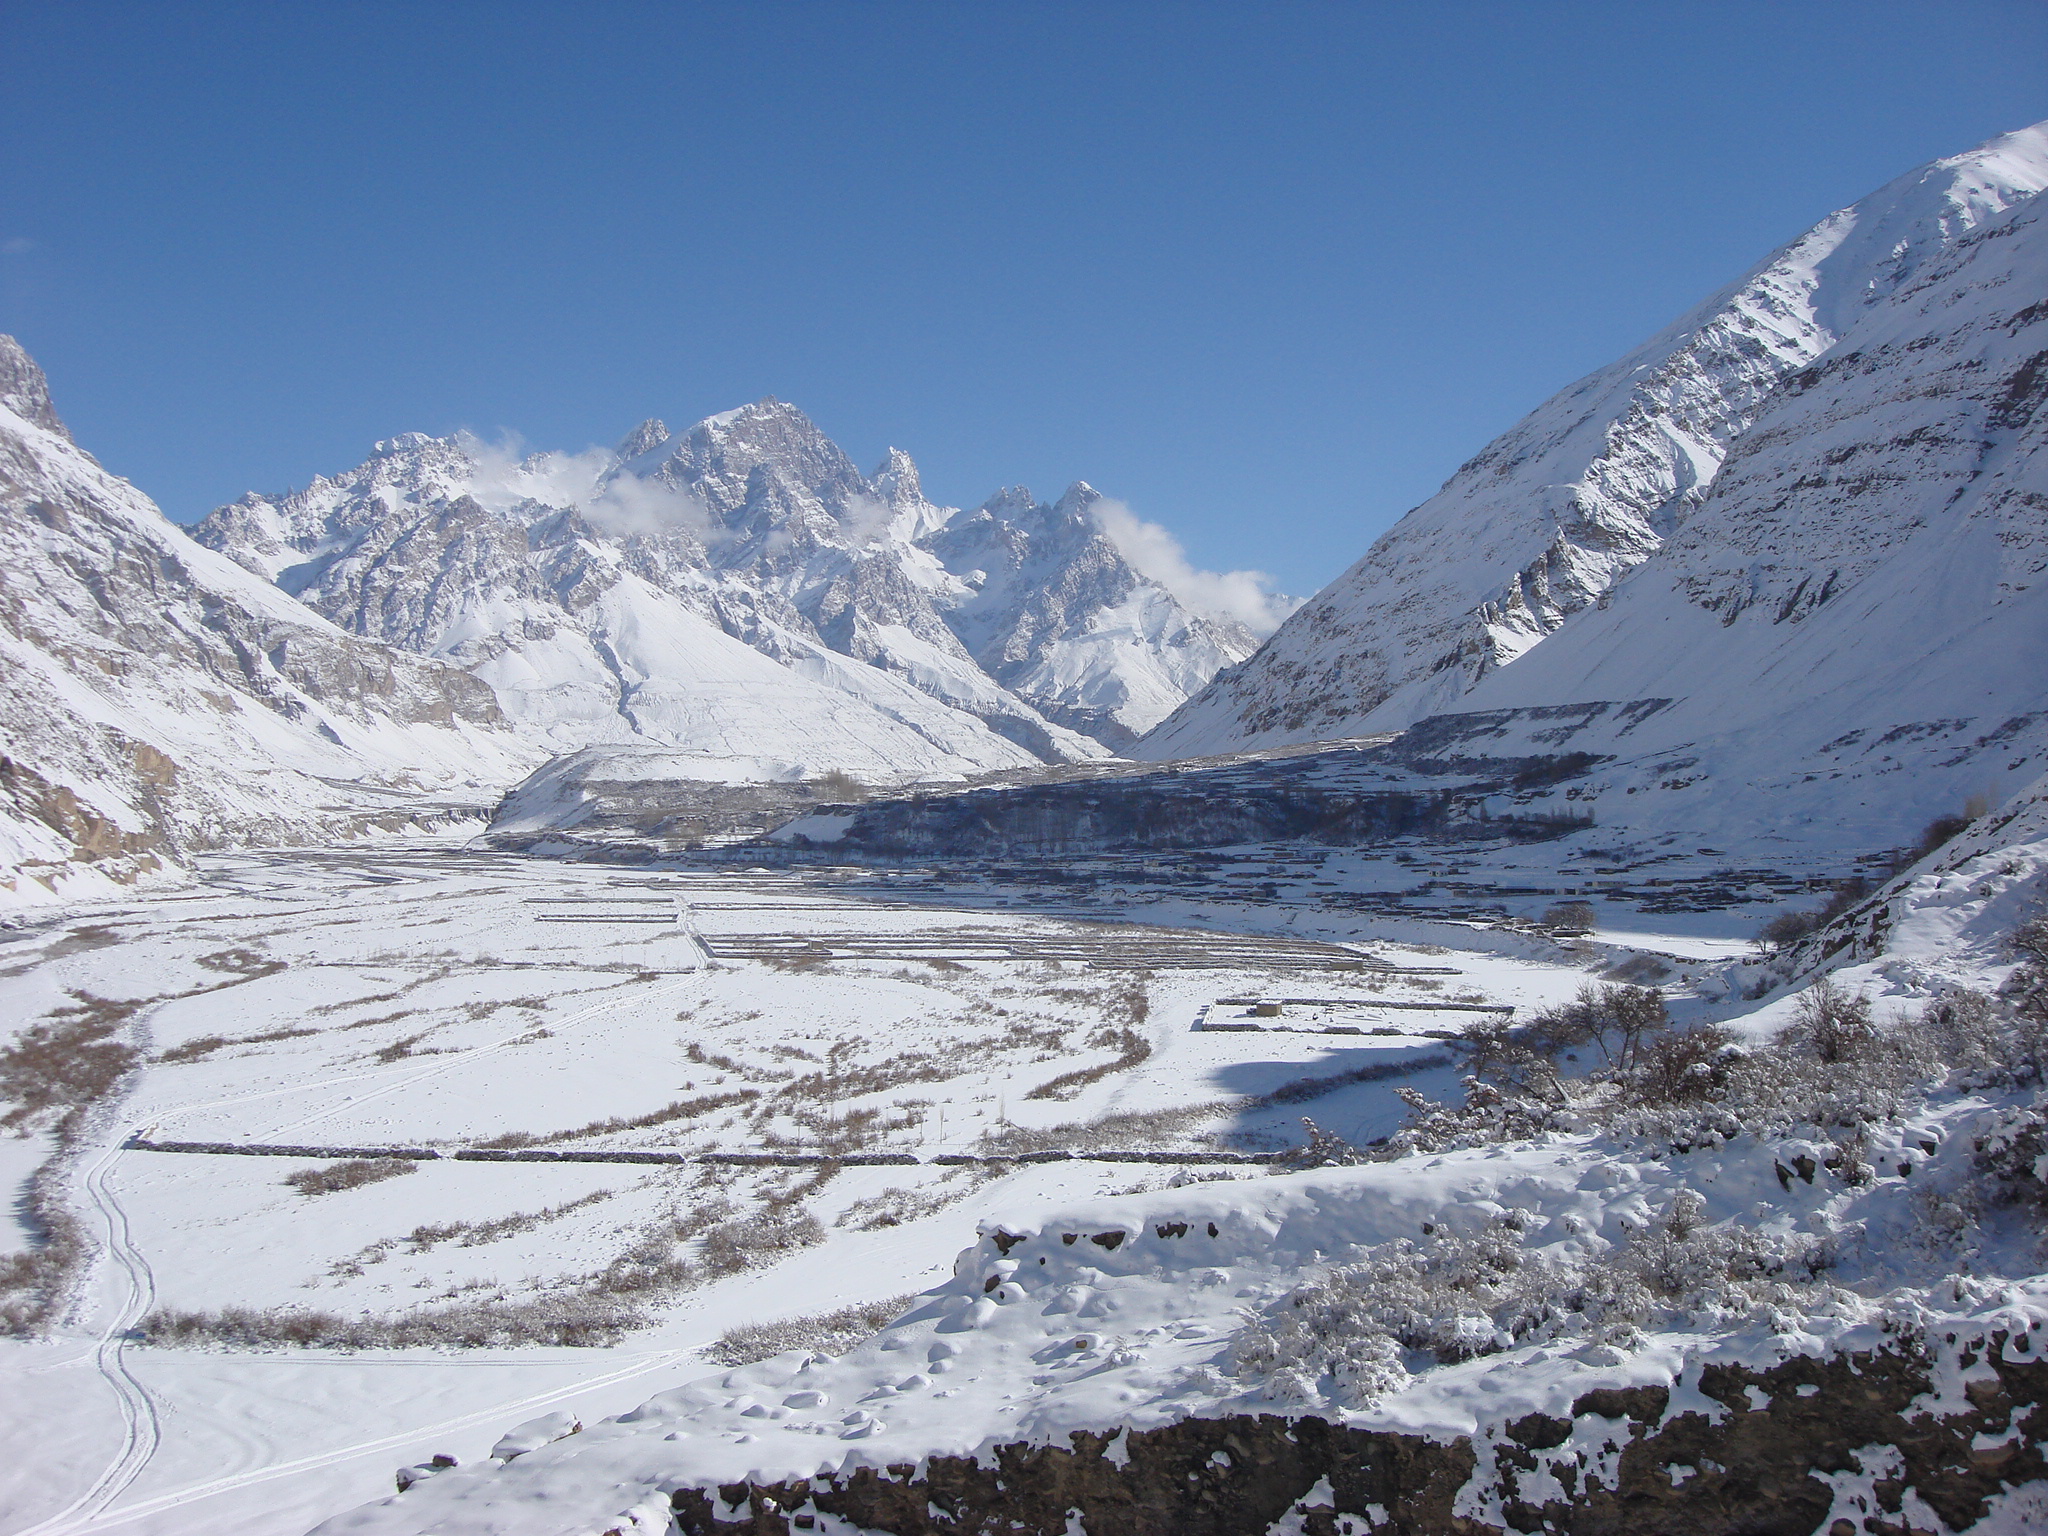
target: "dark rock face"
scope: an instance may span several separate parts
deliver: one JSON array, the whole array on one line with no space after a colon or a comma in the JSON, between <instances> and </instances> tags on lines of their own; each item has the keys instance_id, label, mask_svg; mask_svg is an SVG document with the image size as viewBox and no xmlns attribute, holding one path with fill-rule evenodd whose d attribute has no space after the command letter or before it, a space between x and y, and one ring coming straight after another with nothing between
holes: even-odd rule
<instances>
[{"instance_id":1,"label":"dark rock face","mask_svg":"<svg viewBox=\"0 0 2048 1536\"><path fill-rule=\"evenodd\" d=\"M679 1527L690 1536L769 1536L815 1528L821 1513L894 1536L1063 1536L1075 1511L1091 1536L1244 1536L1265 1531L1327 1479L1330 1498L1299 1510L1308 1536L1364 1531L1397 1536L1474 1536L1555 1531L1581 1536L1833 1536L1908 1536L1908 1496L1916 1497L1956 1531L1978 1522L1999 1491L2048 1480L2048 1365L2030 1335L1996 1332L1960 1353L1963 1403L1931 1406L1935 1367L1912 1348L1789 1361L1769 1369L1707 1366L1698 1387L1725 1412L1671 1411L1666 1387L1594 1390L1572 1402L1569 1419L1538 1413L1451 1441L1269 1416L1198 1419L1125 1435L1075 1433L1071 1448L1021 1444L998 1448L989 1467L961 1456L783 1484L678 1489L671 1498ZM1864 1491L1838 1495L1826 1476L1870 1472Z\"/></svg>"}]
</instances>

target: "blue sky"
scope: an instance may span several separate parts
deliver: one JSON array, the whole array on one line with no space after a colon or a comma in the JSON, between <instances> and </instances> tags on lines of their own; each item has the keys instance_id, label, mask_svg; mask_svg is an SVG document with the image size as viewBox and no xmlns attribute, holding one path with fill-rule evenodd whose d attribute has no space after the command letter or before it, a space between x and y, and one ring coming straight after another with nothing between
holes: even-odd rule
<instances>
[{"instance_id":1,"label":"blue sky","mask_svg":"<svg viewBox=\"0 0 2048 1536\"><path fill-rule=\"evenodd\" d=\"M375 439L406 430L516 431L537 447L608 444L649 413L676 425L770 392L800 405L867 467L893 442L917 456L934 499L970 504L1017 481L1047 496L1082 477L1175 531L1203 566L1261 568L1306 594L1544 395L1619 353L1827 212L1921 162L2048 115L2048 6L2036 0L1662 4L737 4L98 4L88 0L0 0L0 323L37 354L80 441L186 521L248 489L276 490L358 462Z\"/></svg>"}]
</instances>

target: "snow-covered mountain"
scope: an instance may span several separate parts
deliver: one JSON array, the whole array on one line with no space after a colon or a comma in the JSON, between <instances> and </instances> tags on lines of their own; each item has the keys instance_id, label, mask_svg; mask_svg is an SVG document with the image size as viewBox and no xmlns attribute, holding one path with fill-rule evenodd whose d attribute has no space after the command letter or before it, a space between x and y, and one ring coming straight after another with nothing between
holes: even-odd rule
<instances>
[{"instance_id":1,"label":"snow-covered mountain","mask_svg":"<svg viewBox=\"0 0 2048 1536\"><path fill-rule=\"evenodd\" d=\"M275 588L192 540L131 485L109 474L71 438L53 409L42 371L11 337L0 337L0 623L0 892L7 904L130 882L198 848L249 842L292 843L385 819L402 822L437 800L486 808L500 787L531 769L538 755L513 734L488 691L462 672L348 635Z\"/></svg>"},{"instance_id":2,"label":"snow-covered mountain","mask_svg":"<svg viewBox=\"0 0 2048 1536\"><path fill-rule=\"evenodd\" d=\"M1523 671L1620 582L1680 535L1689 593L1727 613L1745 561L1740 534L1719 517L1699 521L1728 465L1796 427L1760 428L1760 417L1822 384L1839 414L1856 412L1852 334L1862 326L1941 325L1938 314L1912 321L1924 282L1960 242L2048 185L2048 125L2036 125L1912 172L1823 221L1635 351L1560 393L1483 451L1296 614L1245 664L1221 675L1135 750L1156 759L1398 729L1432 713L1479 706L1474 690L1501 675L1487 699L1530 694L1505 678ZM1784 617L1785 623L1866 569L1866 514L1842 515L1845 497L1818 501L1787 480L1785 528L1797 523L1808 561L1825 567ZM1861 488L1891 498L1879 520L1903 529L1948 471L1924 473L1917 439L1887 454L1888 475ZM1545 696L1619 698L1618 674L1586 672L1587 651L1545 669ZM1920 418L1904 407L1885 413L1901 432L1966 430L1970 410L1945 390ZM1725 678L1729 661L1713 648L1695 651L1693 674L1664 673L1660 686L1690 693L1706 672ZM1898 361L1869 365L1874 390L1890 393L1878 373L1899 379ZM1879 439L1833 445L1871 462ZM1826 464L1823 484L1840 485L1849 472ZM2015 313L2042 295L2039 287L2009 307ZM1945 425L1933 420L1952 405L1961 414Z\"/></svg>"},{"instance_id":3,"label":"snow-covered mountain","mask_svg":"<svg viewBox=\"0 0 2048 1536\"><path fill-rule=\"evenodd\" d=\"M1091 513L1098 494L1079 484L1050 509L1008 490L968 517L926 500L910 456L896 449L867 477L798 409L771 399L709 418L677 436L650 419L611 451L512 459L469 439L394 438L358 468L282 497L250 496L209 516L195 536L293 593L346 629L451 661L490 683L510 716L553 751L634 743L877 774L934 774L1102 757L1156 722L1219 669L1250 654L1257 641L1236 621L1199 614L1124 558Z\"/></svg>"},{"instance_id":4,"label":"snow-covered mountain","mask_svg":"<svg viewBox=\"0 0 2048 1536\"><path fill-rule=\"evenodd\" d=\"M1463 710L1540 708L1585 699L1673 701L1603 749L1671 753L1664 820L1700 824L1700 808L1682 803L1721 784L1759 791L1780 819L1791 812L1846 825L1871 810L1899 819L1997 803L2048 763L2048 392L2048 205L2035 201L1988 220L1935 255L1850 328L1836 347L1776 389L1732 448L1715 483L1684 527L1601 600L1519 661L1488 676L1463 700Z\"/></svg>"},{"instance_id":5,"label":"snow-covered mountain","mask_svg":"<svg viewBox=\"0 0 2048 1536\"><path fill-rule=\"evenodd\" d=\"M1253 654L1258 639L1233 617L1195 613L1158 581L1137 572L1097 515L1104 499L1092 486L1077 482L1053 505L1038 504L1024 488L1006 488L971 515L955 516L921 542L970 593L948 611L949 624L988 673L1052 718L1120 750L1155 725L1223 669Z\"/></svg>"}]
</instances>

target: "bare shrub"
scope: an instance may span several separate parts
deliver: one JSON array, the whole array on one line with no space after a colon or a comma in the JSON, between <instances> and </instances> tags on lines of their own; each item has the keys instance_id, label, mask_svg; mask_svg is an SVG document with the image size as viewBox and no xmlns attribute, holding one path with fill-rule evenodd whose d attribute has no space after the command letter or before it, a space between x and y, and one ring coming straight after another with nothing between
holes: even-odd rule
<instances>
[{"instance_id":1,"label":"bare shrub","mask_svg":"<svg viewBox=\"0 0 2048 1536\"><path fill-rule=\"evenodd\" d=\"M1925 827L1913 851L1898 867L1903 868L1928 856L1968 829L1974 818L1967 814L1946 814L1935 818Z\"/></svg>"},{"instance_id":2,"label":"bare shrub","mask_svg":"<svg viewBox=\"0 0 2048 1536\"><path fill-rule=\"evenodd\" d=\"M1875 887L1867 877L1857 875L1846 878L1835 885L1826 901L1817 910L1780 913L1759 929L1753 941L1758 948L1769 954L1782 953L1853 909L1867 898ZM1902 868L1919 856L1914 855L1894 868Z\"/></svg>"},{"instance_id":3,"label":"bare shrub","mask_svg":"<svg viewBox=\"0 0 2048 1536\"><path fill-rule=\"evenodd\" d=\"M710 1066L731 1075L745 1079L762 1077L759 1070L728 1057L706 1052L700 1044L692 1041L685 1050L686 1059L695 1064ZM768 1073L765 1080L774 1081L783 1080L783 1074Z\"/></svg>"},{"instance_id":4,"label":"bare shrub","mask_svg":"<svg viewBox=\"0 0 2048 1536\"><path fill-rule=\"evenodd\" d=\"M871 1231L895 1227L931 1215L964 1197L968 1190L916 1190L893 1186L875 1195L859 1199L839 1217L835 1225L860 1231Z\"/></svg>"},{"instance_id":5,"label":"bare shrub","mask_svg":"<svg viewBox=\"0 0 2048 1536\"><path fill-rule=\"evenodd\" d=\"M1309 1102L1355 1085L1407 1076L1452 1065L1450 1057L1437 1053L1370 1063L1340 1072L1295 1079L1265 1094L1244 1098L1237 1107L1245 1111Z\"/></svg>"},{"instance_id":6,"label":"bare shrub","mask_svg":"<svg viewBox=\"0 0 2048 1536\"><path fill-rule=\"evenodd\" d=\"M2009 943L2014 952L2033 965L2048 967L2048 915L2034 917L2020 924L2010 937Z\"/></svg>"},{"instance_id":7,"label":"bare shrub","mask_svg":"<svg viewBox=\"0 0 2048 1536\"><path fill-rule=\"evenodd\" d=\"M1782 953L1818 929L1822 921L1819 913L1808 911L1785 911L1774 916L1759 927L1752 942L1766 954Z\"/></svg>"},{"instance_id":8,"label":"bare shrub","mask_svg":"<svg viewBox=\"0 0 2048 1536\"><path fill-rule=\"evenodd\" d=\"M1960 1056L1973 1027L1980 1037L1970 1049L1980 1057L2013 1048L2006 1033L1991 1041L1959 1011L1946 1048L1940 1031L1883 1025L1874 1019L1869 1001L1824 981L1800 1000L1794 1022L1771 1044L1749 1048L1711 1025L1676 1034L1666 1031L1661 999L1632 988L1587 989L1574 1004L1536 1016L1520 1031L1483 1028L1466 1041L1472 1066L1462 1104L1435 1103L1410 1087L1395 1090L1410 1107L1410 1119L1373 1154L1382 1159L1525 1138L1553 1131L1604 1131L1680 1149L1790 1133L1796 1128L1852 1138L1873 1124L1897 1120L1940 1074L1939 1050ZM1583 1078L1567 1077L1557 1065L1564 1046L1591 1039L1601 1045L1602 1065Z\"/></svg>"},{"instance_id":9,"label":"bare shrub","mask_svg":"<svg viewBox=\"0 0 2048 1536\"><path fill-rule=\"evenodd\" d=\"M160 1309L143 1318L136 1335L145 1344L187 1347L211 1343L257 1349L285 1345L346 1350L377 1348L500 1348L533 1346L588 1347L612 1344L627 1330L644 1322L637 1312L606 1295L548 1294L518 1301L499 1298L420 1308L391 1318L347 1317L315 1309L227 1307L213 1312Z\"/></svg>"},{"instance_id":10,"label":"bare shrub","mask_svg":"<svg viewBox=\"0 0 2048 1536\"><path fill-rule=\"evenodd\" d=\"M850 803L864 800L870 791L862 781L843 770L833 769L821 774L809 781L808 787L816 798L827 802Z\"/></svg>"},{"instance_id":11,"label":"bare shrub","mask_svg":"<svg viewBox=\"0 0 2048 1536\"><path fill-rule=\"evenodd\" d=\"M612 1197L613 1191L603 1188L537 1212L519 1212L480 1222L463 1222L417 1226L405 1239L409 1252L424 1253L445 1242L456 1241L459 1246L474 1247L537 1228Z\"/></svg>"},{"instance_id":12,"label":"bare shrub","mask_svg":"<svg viewBox=\"0 0 2048 1536\"><path fill-rule=\"evenodd\" d=\"M239 981L253 980L279 973L287 968L287 962L264 956L254 950L246 948L234 948L198 957L196 963L202 967L234 977Z\"/></svg>"},{"instance_id":13,"label":"bare shrub","mask_svg":"<svg viewBox=\"0 0 2048 1536\"><path fill-rule=\"evenodd\" d=\"M321 1031L305 1028L286 1028L243 1036L229 1037L214 1035L199 1037L160 1053L156 1058L157 1064L177 1064L200 1060L213 1053L228 1047L266 1044L316 1035Z\"/></svg>"},{"instance_id":14,"label":"bare shrub","mask_svg":"<svg viewBox=\"0 0 2048 1536\"><path fill-rule=\"evenodd\" d=\"M1135 1029L1126 1027L1102 1039L1100 1043L1117 1046L1120 1053L1110 1061L1059 1075L1028 1091L1023 1097L1033 1100L1071 1099L1083 1088L1117 1072L1129 1070L1147 1061L1152 1053L1151 1043Z\"/></svg>"},{"instance_id":15,"label":"bare shrub","mask_svg":"<svg viewBox=\"0 0 2048 1536\"><path fill-rule=\"evenodd\" d=\"M1301 1122L1304 1132L1304 1144L1283 1155L1280 1161L1290 1168L1303 1169L1358 1165L1372 1160L1363 1150L1339 1135L1320 1126L1311 1117L1303 1116Z\"/></svg>"},{"instance_id":16,"label":"bare shrub","mask_svg":"<svg viewBox=\"0 0 2048 1536\"><path fill-rule=\"evenodd\" d=\"M1794 1039L1808 1046L1819 1061L1829 1064L1859 1059L1872 1051L1880 1037L1868 997L1846 993L1829 977L1823 977L1798 998L1795 1006Z\"/></svg>"},{"instance_id":17,"label":"bare shrub","mask_svg":"<svg viewBox=\"0 0 2048 1536\"><path fill-rule=\"evenodd\" d=\"M747 1365L788 1351L802 1349L824 1354L839 1354L862 1341L901 1315L917 1298L911 1293L876 1301L860 1303L833 1311L758 1324L743 1325L727 1331L706 1353L710 1359L729 1368Z\"/></svg>"},{"instance_id":18,"label":"bare shrub","mask_svg":"<svg viewBox=\"0 0 2048 1536\"><path fill-rule=\"evenodd\" d=\"M142 1000L112 1000L74 989L75 1003L53 1010L46 1019L28 1027L0 1053L0 1095L14 1105L0 1120L0 1127L19 1131L44 1120L54 1120L59 1136L68 1135L85 1109L112 1089L135 1064L140 1054L135 1048L111 1038L147 1003Z\"/></svg>"},{"instance_id":19,"label":"bare shrub","mask_svg":"<svg viewBox=\"0 0 2048 1536\"><path fill-rule=\"evenodd\" d=\"M703 1234L701 1249L703 1268L712 1278L735 1274L779 1260L794 1252L822 1241L826 1234L821 1224L805 1210L776 1212L772 1211L730 1219Z\"/></svg>"},{"instance_id":20,"label":"bare shrub","mask_svg":"<svg viewBox=\"0 0 2048 1536\"><path fill-rule=\"evenodd\" d=\"M1598 913L1591 903L1583 901L1569 901L1552 905L1543 912L1542 921L1544 925L1564 934L1581 935L1594 932L1598 925Z\"/></svg>"},{"instance_id":21,"label":"bare shrub","mask_svg":"<svg viewBox=\"0 0 2048 1536\"><path fill-rule=\"evenodd\" d=\"M81 1268L89 1252L85 1228L63 1203L61 1160L52 1158L36 1171L18 1208L37 1242L31 1250L0 1256L0 1336L23 1337L37 1333L54 1320L71 1277Z\"/></svg>"},{"instance_id":22,"label":"bare shrub","mask_svg":"<svg viewBox=\"0 0 2048 1536\"><path fill-rule=\"evenodd\" d=\"M1038 1151L1107 1151L1159 1149L1161 1142L1188 1134L1193 1128L1239 1107L1240 1100L1220 1100L1209 1103L1159 1111L1126 1111L1106 1115L1094 1120L1040 1128L1003 1124L983 1133L979 1145L991 1156L1018 1155Z\"/></svg>"},{"instance_id":23,"label":"bare shrub","mask_svg":"<svg viewBox=\"0 0 2048 1536\"><path fill-rule=\"evenodd\" d=\"M475 1144L482 1149L506 1150L555 1144L567 1141L634 1130L640 1130L702 1116L749 1103L762 1097L756 1089L743 1089L730 1092L674 1101L664 1107L638 1116L609 1118L590 1122L580 1127L545 1134L510 1132Z\"/></svg>"},{"instance_id":24,"label":"bare shrub","mask_svg":"<svg viewBox=\"0 0 2048 1536\"><path fill-rule=\"evenodd\" d=\"M1610 968L1605 974L1608 980L1642 986L1654 985L1667 979L1671 974L1671 966L1655 955L1638 954Z\"/></svg>"},{"instance_id":25,"label":"bare shrub","mask_svg":"<svg viewBox=\"0 0 2048 1536\"><path fill-rule=\"evenodd\" d=\"M177 1345L221 1344L239 1347L297 1346L342 1349L438 1347L473 1348L543 1345L584 1347L608 1344L653 1320L646 1307L677 1291L776 1261L824 1236L810 1214L774 1202L795 1199L819 1182L816 1177L794 1189L770 1195L770 1210L737 1216L723 1199L656 1224L607 1265L533 1296L518 1299L502 1292L383 1317L346 1317L309 1308L227 1308L211 1312L160 1309L144 1319L137 1332L145 1343ZM501 1237L609 1196L600 1191L544 1212L416 1230L409 1241L417 1253L449 1239L469 1245ZM388 1240L359 1256L373 1262L392 1246ZM690 1242L701 1239L702 1259L694 1262L683 1251Z\"/></svg>"},{"instance_id":26,"label":"bare shrub","mask_svg":"<svg viewBox=\"0 0 2048 1536\"><path fill-rule=\"evenodd\" d=\"M299 1170L287 1176L283 1182L305 1196L315 1196L346 1190L417 1172L417 1163L399 1158L376 1158L344 1161L317 1168Z\"/></svg>"},{"instance_id":27,"label":"bare shrub","mask_svg":"<svg viewBox=\"0 0 2048 1536\"><path fill-rule=\"evenodd\" d=\"M1643 1048L1630 1086L1645 1103L1672 1104L1709 1100L1726 1084L1726 1068L1733 1059L1728 1052L1736 1039L1730 1031L1713 1024L1660 1035Z\"/></svg>"}]
</instances>

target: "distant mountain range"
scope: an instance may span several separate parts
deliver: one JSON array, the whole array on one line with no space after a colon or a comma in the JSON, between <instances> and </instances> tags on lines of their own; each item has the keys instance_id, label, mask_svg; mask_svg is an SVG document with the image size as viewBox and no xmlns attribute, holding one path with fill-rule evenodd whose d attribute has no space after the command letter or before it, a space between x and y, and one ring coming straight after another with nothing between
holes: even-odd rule
<instances>
[{"instance_id":1,"label":"distant mountain range","mask_svg":"<svg viewBox=\"0 0 2048 1536\"><path fill-rule=\"evenodd\" d=\"M1400 730L1435 715L1434 738L1583 753L1613 765L1571 791L1677 827L1764 815L1830 822L1837 837L1892 837L1906 821L2028 782L2048 763L2048 473L2041 456L2048 382L2048 124L1913 171L1819 224L1637 350L1551 399L1469 463L1263 643L1235 617L1206 610L1137 554L1127 512L1078 483L1049 505L1011 488L969 513L932 504L900 450L866 476L796 408L769 398L674 433L650 419L612 450L515 456L469 439L402 435L347 473L217 509L189 537L68 438L33 362L10 340L0 346L0 535L7 563L0 640L0 863L38 888L139 873L195 847L313 837L376 819L475 810L546 761L574 753L581 778L811 780L839 771L882 785L1124 755L1159 761Z\"/></svg>"},{"instance_id":2,"label":"distant mountain range","mask_svg":"<svg viewBox=\"0 0 2048 1536\"><path fill-rule=\"evenodd\" d=\"M796 407L771 399L709 418L673 437L659 420L644 422L611 453L539 454L514 463L475 442L410 435L381 444L364 465L282 497L249 496L208 516L194 535L353 633L449 661L489 682L516 725L552 750L642 744L885 775L957 772L1103 757L1135 740L1223 667L1249 656L1258 639L1233 618L1199 613L1128 561L1097 515L1100 494L1078 483L1050 507L1009 488L969 515L926 500L912 459L896 449L867 477Z\"/></svg>"}]
</instances>

